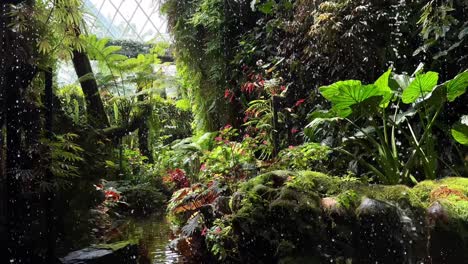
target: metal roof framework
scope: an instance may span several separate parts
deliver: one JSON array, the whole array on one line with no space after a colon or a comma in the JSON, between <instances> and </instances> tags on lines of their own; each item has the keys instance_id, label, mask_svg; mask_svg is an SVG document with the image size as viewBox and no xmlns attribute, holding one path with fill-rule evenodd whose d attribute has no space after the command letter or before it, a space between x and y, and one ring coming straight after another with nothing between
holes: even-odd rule
<instances>
[{"instance_id":1,"label":"metal roof framework","mask_svg":"<svg viewBox=\"0 0 468 264\"><path fill-rule=\"evenodd\" d=\"M108 37L114 39L129 39L143 42L147 42L153 40L171 41L167 29L167 20L160 12L161 2L153 0L85 0L85 9L92 16L87 22L88 29L90 33L95 34L99 37Z\"/></svg>"}]
</instances>

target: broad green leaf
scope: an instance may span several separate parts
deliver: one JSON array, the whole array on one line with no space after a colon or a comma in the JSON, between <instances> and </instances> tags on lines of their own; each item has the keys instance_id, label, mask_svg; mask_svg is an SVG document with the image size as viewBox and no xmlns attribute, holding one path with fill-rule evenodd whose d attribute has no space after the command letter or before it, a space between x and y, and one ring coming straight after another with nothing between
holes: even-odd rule
<instances>
[{"instance_id":1,"label":"broad green leaf","mask_svg":"<svg viewBox=\"0 0 468 264\"><path fill-rule=\"evenodd\" d=\"M459 96L465 93L468 86L468 71L466 71L459 74L453 79L447 82L446 86L447 88L447 99L451 102L452 102Z\"/></svg>"},{"instance_id":2,"label":"broad green leaf","mask_svg":"<svg viewBox=\"0 0 468 264\"><path fill-rule=\"evenodd\" d=\"M307 118L312 121L304 128L304 135L310 140L314 141L315 139L315 135L325 123L332 123L337 122L341 120L342 119L338 117L334 117L334 114L328 111L317 110L309 114Z\"/></svg>"},{"instance_id":3,"label":"broad green leaf","mask_svg":"<svg viewBox=\"0 0 468 264\"><path fill-rule=\"evenodd\" d=\"M451 133L454 139L459 143L463 145L468 146L468 115L463 115L460 120L460 122L453 126L452 130L451 128Z\"/></svg>"},{"instance_id":4,"label":"broad green leaf","mask_svg":"<svg viewBox=\"0 0 468 264\"><path fill-rule=\"evenodd\" d=\"M122 48L119 46L109 46L101 50L102 53L105 57L109 55L117 52L121 50Z\"/></svg>"},{"instance_id":5,"label":"broad green leaf","mask_svg":"<svg viewBox=\"0 0 468 264\"><path fill-rule=\"evenodd\" d=\"M393 93L389 86L389 78L391 74L392 70L390 69L387 71L382 75L375 81L374 85L377 86L380 91L386 91L386 94L382 100L380 106L384 108L387 107L392 97Z\"/></svg>"},{"instance_id":6,"label":"broad green leaf","mask_svg":"<svg viewBox=\"0 0 468 264\"><path fill-rule=\"evenodd\" d=\"M451 130L452 135L455 140L459 143L463 145L468 146L468 126L460 124L456 124Z\"/></svg>"},{"instance_id":7,"label":"broad green leaf","mask_svg":"<svg viewBox=\"0 0 468 264\"><path fill-rule=\"evenodd\" d=\"M383 89L373 84L367 85L362 85L360 81L354 80L350 80L346 81L340 81L328 86L320 87L320 91L323 96L333 104L333 110L341 117L345 117L349 116L353 112L351 107L356 105L365 101L369 102L368 99L375 96L384 97L388 95L389 89L387 85L387 89Z\"/></svg>"},{"instance_id":8,"label":"broad green leaf","mask_svg":"<svg viewBox=\"0 0 468 264\"><path fill-rule=\"evenodd\" d=\"M274 8L275 5L276 7L276 2L272 0L270 0L263 4L258 6L258 10L263 13L268 15L272 13Z\"/></svg>"},{"instance_id":9,"label":"broad green leaf","mask_svg":"<svg viewBox=\"0 0 468 264\"><path fill-rule=\"evenodd\" d=\"M438 79L438 73L434 72L428 72L424 74L416 74L416 77L402 93L402 101L407 104L412 103L417 99L422 96L424 96L431 92L436 87Z\"/></svg>"},{"instance_id":10,"label":"broad green leaf","mask_svg":"<svg viewBox=\"0 0 468 264\"><path fill-rule=\"evenodd\" d=\"M405 74L394 74L393 77L393 79L398 85L402 90L405 90L414 79L415 78L411 78L409 75Z\"/></svg>"}]
</instances>

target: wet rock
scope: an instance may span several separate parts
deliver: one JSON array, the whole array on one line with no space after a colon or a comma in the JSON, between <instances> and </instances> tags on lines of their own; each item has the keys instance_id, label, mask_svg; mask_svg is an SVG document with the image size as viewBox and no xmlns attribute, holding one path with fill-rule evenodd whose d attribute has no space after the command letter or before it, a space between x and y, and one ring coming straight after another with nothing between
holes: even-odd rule
<instances>
[{"instance_id":1,"label":"wet rock","mask_svg":"<svg viewBox=\"0 0 468 264\"><path fill-rule=\"evenodd\" d=\"M324 213L324 221L326 225L327 235L329 238L323 246L324 250L326 256L333 256L333 258L327 258L331 262L339 256L348 257L352 257L353 253L353 233L355 229L355 224L356 220L353 211L348 210L341 205L339 200L334 197L326 197L321 199L321 206Z\"/></svg>"},{"instance_id":2,"label":"wet rock","mask_svg":"<svg viewBox=\"0 0 468 264\"><path fill-rule=\"evenodd\" d=\"M244 184L230 199L232 215L217 217L225 220L225 226L232 228L232 245L221 244L229 254L233 254L232 258L247 263L313 263L315 259L320 263L392 263L467 263L468 253L468 179L458 178L450 178L434 181L424 181L412 188L401 185L370 185L356 181L350 181L314 172L299 172L273 171L253 178Z\"/></svg>"},{"instance_id":3,"label":"wet rock","mask_svg":"<svg viewBox=\"0 0 468 264\"><path fill-rule=\"evenodd\" d=\"M339 202L336 198L332 197L326 197L321 199L321 206L325 213L332 215L343 215L345 214L345 210L340 206Z\"/></svg>"},{"instance_id":4,"label":"wet rock","mask_svg":"<svg viewBox=\"0 0 468 264\"><path fill-rule=\"evenodd\" d=\"M446 208L441 203L436 201L427 210L427 220L429 228L429 247L428 249L429 257L433 263L467 263L468 259L468 223L462 219L449 215Z\"/></svg>"},{"instance_id":5,"label":"wet rock","mask_svg":"<svg viewBox=\"0 0 468 264\"><path fill-rule=\"evenodd\" d=\"M427 218L429 226L435 226L437 222L441 222L446 223L448 220L448 216L446 211L439 202L434 202L427 210Z\"/></svg>"},{"instance_id":6,"label":"wet rock","mask_svg":"<svg viewBox=\"0 0 468 264\"><path fill-rule=\"evenodd\" d=\"M402 240L402 226L400 222L400 218L396 207L386 202L364 198L357 210L358 230L356 252L357 263L405 263L406 256L406 250Z\"/></svg>"},{"instance_id":7,"label":"wet rock","mask_svg":"<svg viewBox=\"0 0 468 264\"><path fill-rule=\"evenodd\" d=\"M124 241L111 244L104 244L93 246L83 249L72 252L60 259L62 264L126 264L137 263L137 257L138 251L137 244L132 242Z\"/></svg>"}]
</instances>

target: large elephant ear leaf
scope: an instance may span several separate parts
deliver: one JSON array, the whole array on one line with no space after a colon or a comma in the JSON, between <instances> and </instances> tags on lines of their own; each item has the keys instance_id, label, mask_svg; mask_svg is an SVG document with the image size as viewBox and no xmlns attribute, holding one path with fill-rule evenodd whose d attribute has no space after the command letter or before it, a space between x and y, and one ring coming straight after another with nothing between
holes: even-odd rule
<instances>
[{"instance_id":1,"label":"large elephant ear leaf","mask_svg":"<svg viewBox=\"0 0 468 264\"><path fill-rule=\"evenodd\" d=\"M468 71L464 71L456 76L455 78L451 80L446 83L447 93L447 97L448 101L452 102L459 96L465 93L468 86Z\"/></svg>"},{"instance_id":2,"label":"large elephant ear leaf","mask_svg":"<svg viewBox=\"0 0 468 264\"><path fill-rule=\"evenodd\" d=\"M384 108L387 107L392 97L393 93L390 87L389 86L389 81L392 70L390 69L389 69L375 81L374 85L382 92L383 98L380 104L380 106Z\"/></svg>"},{"instance_id":3,"label":"large elephant ear leaf","mask_svg":"<svg viewBox=\"0 0 468 264\"><path fill-rule=\"evenodd\" d=\"M428 72L423 74L416 74L415 78L402 93L402 101L407 104L412 103L417 99L426 95L432 92L432 90L436 87L438 79L438 73L434 72Z\"/></svg>"},{"instance_id":4,"label":"large elephant ear leaf","mask_svg":"<svg viewBox=\"0 0 468 264\"><path fill-rule=\"evenodd\" d=\"M461 117L461 122L453 126L452 130L451 128L451 133L454 139L459 143L463 145L468 146L468 115L465 115Z\"/></svg>"},{"instance_id":5,"label":"large elephant ear leaf","mask_svg":"<svg viewBox=\"0 0 468 264\"><path fill-rule=\"evenodd\" d=\"M355 108L357 104L359 104L365 101L369 103L369 98L376 96L379 96L380 98L378 102L381 102L382 98L386 93L386 90L383 91L373 84L367 85L362 85L360 81L352 80L346 81L340 81L328 86L324 86L320 88L320 91L323 96L333 104L333 109L339 117L347 117L353 112L352 107Z\"/></svg>"}]
</instances>

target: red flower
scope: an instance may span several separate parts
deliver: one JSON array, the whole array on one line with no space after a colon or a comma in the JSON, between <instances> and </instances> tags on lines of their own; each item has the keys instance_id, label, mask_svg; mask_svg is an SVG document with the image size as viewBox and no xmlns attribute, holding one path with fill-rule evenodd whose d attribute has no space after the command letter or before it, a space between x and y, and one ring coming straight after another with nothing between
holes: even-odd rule
<instances>
[{"instance_id":1,"label":"red flower","mask_svg":"<svg viewBox=\"0 0 468 264\"><path fill-rule=\"evenodd\" d=\"M250 82L248 82L244 84L241 89L242 92L246 92L250 94L251 93L255 90L255 86L254 83Z\"/></svg>"},{"instance_id":2,"label":"red flower","mask_svg":"<svg viewBox=\"0 0 468 264\"><path fill-rule=\"evenodd\" d=\"M280 87L281 92L282 91L285 91L286 89L286 87L284 85Z\"/></svg>"},{"instance_id":3,"label":"red flower","mask_svg":"<svg viewBox=\"0 0 468 264\"><path fill-rule=\"evenodd\" d=\"M109 189L105 191L105 196L106 200L108 200L119 201L120 199L120 194L115 191Z\"/></svg>"},{"instance_id":4,"label":"red flower","mask_svg":"<svg viewBox=\"0 0 468 264\"><path fill-rule=\"evenodd\" d=\"M215 141L219 141L217 142L222 141L222 139L219 135L218 137L215 137Z\"/></svg>"},{"instance_id":5,"label":"red flower","mask_svg":"<svg viewBox=\"0 0 468 264\"><path fill-rule=\"evenodd\" d=\"M229 89L225 89L224 96L225 99L229 97L231 92Z\"/></svg>"},{"instance_id":6,"label":"red flower","mask_svg":"<svg viewBox=\"0 0 468 264\"><path fill-rule=\"evenodd\" d=\"M232 125L228 124L224 126L223 129L224 130L233 128L232 127Z\"/></svg>"},{"instance_id":7,"label":"red flower","mask_svg":"<svg viewBox=\"0 0 468 264\"><path fill-rule=\"evenodd\" d=\"M294 149L294 147L295 146L291 145L287 148L292 149Z\"/></svg>"},{"instance_id":8,"label":"red flower","mask_svg":"<svg viewBox=\"0 0 468 264\"><path fill-rule=\"evenodd\" d=\"M295 133L299 132L299 130L295 128L292 128L291 131L292 134L297 134Z\"/></svg>"},{"instance_id":9,"label":"red flower","mask_svg":"<svg viewBox=\"0 0 468 264\"><path fill-rule=\"evenodd\" d=\"M207 227L203 227L205 228L202 230L201 236L206 236L208 228L207 230Z\"/></svg>"},{"instance_id":10,"label":"red flower","mask_svg":"<svg viewBox=\"0 0 468 264\"><path fill-rule=\"evenodd\" d=\"M226 88L224 93L224 97L225 99L229 99L230 102L234 101L233 100L235 95L233 94L235 93Z\"/></svg>"},{"instance_id":11,"label":"red flower","mask_svg":"<svg viewBox=\"0 0 468 264\"><path fill-rule=\"evenodd\" d=\"M304 103L306 99L300 99L295 103L295 107L297 107Z\"/></svg>"},{"instance_id":12,"label":"red flower","mask_svg":"<svg viewBox=\"0 0 468 264\"><path fill-rule=\"evenodd\" d=\"M258 81L258 84L262 87L263 87L265 82L262 78L262 80Z\"/></svg>"},{"instance_id":13,"label":"red flower","mask_svg":"<svg viewBox=\"0 0 468 264\"><path fill-rule=\"evenodd\" d=\"M201 172L202 171L206 170L207 167L205 163L203 163L200 168Z\"/></svg>"}]
</instances>

